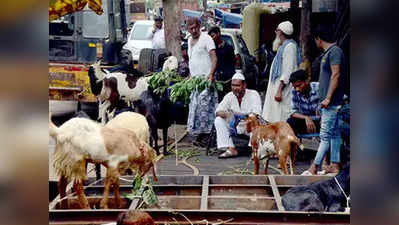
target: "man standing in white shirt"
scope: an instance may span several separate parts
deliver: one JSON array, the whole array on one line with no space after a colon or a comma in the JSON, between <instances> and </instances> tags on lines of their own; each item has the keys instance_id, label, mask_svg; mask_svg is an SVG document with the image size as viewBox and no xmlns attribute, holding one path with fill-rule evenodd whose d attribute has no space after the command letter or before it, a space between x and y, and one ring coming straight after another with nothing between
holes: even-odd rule
<instances>
[{"instance_id":1,"label":"man standing in white shirt","mask_svg":"<svg viewBox=\"0 0 399 225\"><path fill-rule=\"evenodd\" d=\"M164 49L166 48L165 41L165 37L163 25L163 21L162 17L158 16L159 17L155 17L154 22L155 20L152 31L150 31L148 36L150 40L151 38L152 40L152 48L155 49Z\"/></svg>"},{"instance_id":2,"label":"man standing in white shirt","mask_svg":"<svg viewBox=\"0 0 399 225\"><path fill-rule=\"evenodd\" d=\"M293 31L293 24L288 21L280 23L275 31L276 35L276 39L273 43L273 50L278 52L275 56L271 66L269 80L263 110L263 117L266 121L271 122L286 121L289 117L291 113L292 86L289 82L290 75L295 71L296 71L301 60L300 50L296 42L292 39Z\"/></svg>"},{"instance_id":3,"label":"man standing in white shirt","mask_svg":"<svg viewBox=\"0 0 399 225\"><path fill-rule=\"evenodd\" d=\"M213 83L215 79L215 74L217 62L216 49L213 39L206 33L201 33L201 23L199 19L190 17L187 21L187 29L191 36L188 40L188 52L190 76L202 76L209 80ZM200 93L199 95L193 95L193 99L191 99L193 105L190 104L189 111L189 116L187 124L187 129L190 135L198 136L194 144L203 147L205 146L211 130L213 122L214 112L216 106L210 104L215 104L214 99L217 104L217 98L212 97L213 93L209 90L207 94ZM209 102L204 102L207 98Z\"/></svg>"},{"instance_id":4,"label":"man standing in white shirt","mask_svg":"<svg viewBox=\"0 0 399 225\"><path fill-rule=\"evenodd\" d=\"M191 35L188 40L188 45L189 67L191 76L205 76L213 82L216 69L217 60L215 46L213 39L206 33L201 33L201 21L197 18L189 18L187 21L187 25L188 31Z\"/></svg>"},{"instance_id":5,"label":"man standing in white shirt","mask_svg":"<svg viewBox=\"0 0 399 225\"><path fill-rule=\"evenodd\" d=\"M227 150L218 157L221 158L228 158L237 156L238 154L231 137L230 138L229 125L227 119L230 113L232 112L236 114L245 114L254 113L260 115L261 113L261 100L260 96L258 92L254 90L246 89L246 84L244 75L238 72L232 77L231 86L232 91L227 94L226 95L218 106L216 110L216 115L215 124L217 139L217 149L225 149ZM239 133L245 133L245 129L241 129L236 131ZM241 123L237 126L245 125L245 123Z\"/></svg>"}]
</instances>

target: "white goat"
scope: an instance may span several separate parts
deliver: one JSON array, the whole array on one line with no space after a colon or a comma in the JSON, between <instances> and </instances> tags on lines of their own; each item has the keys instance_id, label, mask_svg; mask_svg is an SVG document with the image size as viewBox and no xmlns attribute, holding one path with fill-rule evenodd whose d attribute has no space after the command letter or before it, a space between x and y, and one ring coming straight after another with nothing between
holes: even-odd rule
<instances>
[{"instance_id":1,"label":"white goat","mask_svg":"<svg viewBox=\"0 0 399 225\"><path fill-rule=\"evenodd\" d=\"M89 204L85 196L83 189L83 180L87 180L86 173L86 163L88 162L101 164L107 168L107 174L104 191L104 196L100 204L101 208L107 208L109 189L113 184L116 205L120 207L121 203L119 195L119 177L126 169L130 168L136 171L139 176L143 176L152 168L155 181L156 177L154 166L158 159L154 150L145 142L139 140L133 131L121 128L112 128L104 127L97 123L88 119L82 118L73 118L66 122L61 127L56 127L51 120L51 115L49 115L49 128L50 136L54 138L56 142L53 165L56 173L60 178L58 188L62 200L66 195L66 186L69 180L74 179L74 183L79 202L81 208L89 208ZM67 203L63 200L60 207L65 208Z\"/></svg>"},{"instance_id":2,"label":"white goat","mask_svg":"<svg viewBox=\"0 0 399 225\"><path fill-rule=\"evenodd\" d=\"M149 126L146 118L142 115L138 113L132 112L124 112L119 114L108 122L108 123L104 126L112 129L113 128L125 128L130 130L134 132L139 139L139 140L144 142L149 143L149 139L150 135L149 130Z\"/></svg>"},{"instance_id":3,"label":"white goat","mask_svg":"<svg viewBox=\"0 0 399 225\"><path fill-rule=\"evenodd\" d=\"M178 61L176 57L174 56L169 56L165 61L163 65L162 71L171 70L177 69L178 67Z\"/></svg>"}]
</instances>

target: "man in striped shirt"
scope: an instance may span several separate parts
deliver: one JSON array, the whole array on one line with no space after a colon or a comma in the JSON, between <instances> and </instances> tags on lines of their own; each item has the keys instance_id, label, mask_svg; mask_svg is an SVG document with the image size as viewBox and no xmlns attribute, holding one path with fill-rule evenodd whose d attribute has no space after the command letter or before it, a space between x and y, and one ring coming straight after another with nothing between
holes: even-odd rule
<instances>
[{"instance_id":1,"label":"man in striped shirt","mask_svg":"<svg viewBox=\"0 0 399 225\"><path fill-rule=\"evenodd\" d=\"M293 73L292 73L289 80L294 88L292 92L292 99L291 104L292 108L292 112L290 117L287 121L293 129L296 135L300 134L313 133L319 132L320 128L320 116L318 113L317 109L319 102L318 92L319 88L319 82L309 82L308 75L304 70L299 70Z\"/></svg>"}]
</instances>

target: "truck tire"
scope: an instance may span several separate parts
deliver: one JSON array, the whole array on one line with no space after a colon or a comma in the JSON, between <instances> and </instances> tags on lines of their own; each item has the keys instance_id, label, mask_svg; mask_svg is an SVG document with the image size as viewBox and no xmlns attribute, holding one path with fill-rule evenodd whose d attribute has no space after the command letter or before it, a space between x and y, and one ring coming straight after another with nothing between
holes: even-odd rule
<instances>
[{"instance_id":1,"label":"truck tire","mask_svg":"<svg viewBox=\"0 0 399 225\"><path fill-rule=\"evenodd\" d=\"M153 72L153 61L154 63L153 54L153 49L147 48L145 48L141 50L138 63L139 68L138 68L140 72L141 72L145 75L151 72Z\"/></svg>"},{"instance_id":2,"label":"truck tire","mask_svg":"<svg viewBox=\"0 0 399 225\"><path fill-rule=\"evenodd\" d=\"M159 70L160 69L162 69L163 65L163 64L168 56L168 53L166 49L155 49L157 50L153 50L153 60L154 58L153 65L154 65L153 70L155 72Z\"/></svg>"}]
</instances>

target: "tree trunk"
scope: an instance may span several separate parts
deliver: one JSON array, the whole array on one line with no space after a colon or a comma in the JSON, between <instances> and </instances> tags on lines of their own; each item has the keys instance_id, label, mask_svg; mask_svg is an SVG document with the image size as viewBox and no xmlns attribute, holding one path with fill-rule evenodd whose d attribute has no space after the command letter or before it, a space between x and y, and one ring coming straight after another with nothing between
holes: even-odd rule
<instances>
[{"instance_id":1,"label":"tree trunk","mask_svg":"<svg viewBox=\"0 0 399 225\"><path fill-rule=\"evenodd\" d=\"M181 1L166 0L162 0L163 5L165 34L165 38L167 50L174 56L180 60L181 56L181 48L180 29L182 9Z\"/></svg>"},{"instance_id":2,"label":"tree trunk","mask_svg":"<svg viewBox=\"0 0 399 225\"><path fill-rule=\"evenodd\" d=\"M308 43L308 39L310 36L310 32L311 26L310 17L312 10L312 0L302 0L301 24L300 39L300 46L302 50L303 61L304 65L304 69L309 72L310 72L310 62L305 53L308 52L309 47L307 43Z\"/></svg>"}]
</instances>

